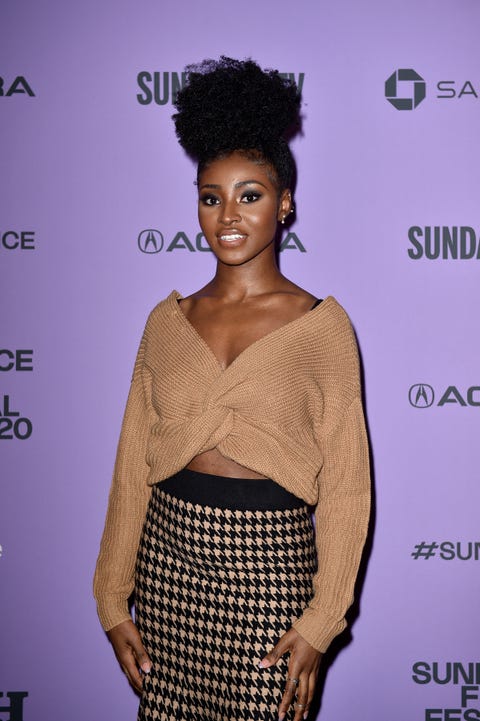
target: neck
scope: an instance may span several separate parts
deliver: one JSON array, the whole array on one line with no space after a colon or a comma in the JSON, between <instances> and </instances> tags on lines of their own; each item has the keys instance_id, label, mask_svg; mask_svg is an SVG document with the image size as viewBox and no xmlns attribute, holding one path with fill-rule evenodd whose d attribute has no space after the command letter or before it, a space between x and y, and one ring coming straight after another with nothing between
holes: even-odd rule
<instances>
[{"instance_id":1,"label":"neck","mask_svg":"<svg viewBox=\"0 0 480 721\"><path fill-rule=\"evenodd\" d=\"M215 275L208 285L209 290L220 296L234 300L241 300L250 297L274 291L285 279L278 267L274 253L263 258L259 255L248 262L240 265L228 265L218 261Z\"/></svg>"}]
</instances>

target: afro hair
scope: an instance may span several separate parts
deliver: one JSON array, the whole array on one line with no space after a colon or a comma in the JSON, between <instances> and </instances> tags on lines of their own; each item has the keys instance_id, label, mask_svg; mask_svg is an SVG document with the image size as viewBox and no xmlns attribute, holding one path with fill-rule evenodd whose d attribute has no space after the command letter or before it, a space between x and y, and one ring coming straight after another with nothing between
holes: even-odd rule
<instances>
[{"instance_id":1,"label":"afro hair","mask_svg":"<svg viewBox=\"0 0 480 721\"><path fill-rule=\"evenodd\" d=\"M184 150L199 163L199 171L215 158L222 157L241 150L254 160L265 161L271 165L276 173L280 190L289 187L294 169L294 162L286 139L287 131L294 132L299 123L300 94L294 82L281 76L277 70L263 70L252 60L239 61L222 55L219 60L206 59L199 64L187 66L188 82L184 88L178 92L175 105L178 112L173 115L177 137Z\"/></svg>"}]
</instances>

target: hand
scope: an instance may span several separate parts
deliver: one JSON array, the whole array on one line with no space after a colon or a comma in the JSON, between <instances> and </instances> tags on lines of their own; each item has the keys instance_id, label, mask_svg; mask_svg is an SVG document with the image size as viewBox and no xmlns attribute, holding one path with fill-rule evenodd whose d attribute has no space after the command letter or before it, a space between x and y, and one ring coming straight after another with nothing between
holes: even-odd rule
<instances>
[{"instance_id":1,"label":"hand","mask_svg":"<svg viewBox=\"0 0 480 721\"><path fill-rule=\"evenodd\" d=\"M314 693L321 659L323 655L309 644L294 628L290 628L280 639L271 651L260 661L260 666L265 668L274 665L286 651L290 651L288 674L285 690L279 708L279 721L283 720L292 701L295 712L294 721L299 721L308 717L309 709ZM288 679L298 679L298 684Z\"/></svg>"},{"instance_id":2,"label":"hand","mask_svg":"<svg viewBox=\"0 0 480 721\"><path fill-rule=\"evenodd\" d=\"M117 625L106 633L114 649L115 654L120 665L134 689L141 693L142 689L142 678L139 670L139 666L145 674L151 671L152 664L143 646L139 632L133 621L127 620Z\"/></svg>"}]
</instances>

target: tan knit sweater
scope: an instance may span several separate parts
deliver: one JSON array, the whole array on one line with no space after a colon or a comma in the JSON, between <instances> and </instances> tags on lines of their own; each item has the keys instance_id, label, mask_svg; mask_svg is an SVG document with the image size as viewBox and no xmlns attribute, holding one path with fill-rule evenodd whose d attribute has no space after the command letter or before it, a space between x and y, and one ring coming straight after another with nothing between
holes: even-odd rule
<instances>
[{"instance_id":1,"label":"tan knit sweater","mask_svg":"<svg viewBox=\"0 0 480 721\"><path fill-rule=\"evenodd\" d=\"M135 560L152 484L160 482L186 466L197 454L216 447L225 456L273 480L315 507L316 544L319 561L312 600L293 626L314 647L322 652L346 625L344 616L353 599L353 589L367 529L370 492L368 448L362 407L357 346L348 316L333 296L328 296L319 306L270 333L246 348L225 370L180 309L177 300L182 297L175 289L153 309L148 319L138 351L119 442L105 525L94 580L94 592L102 625L106 631L130 617L126 602L133 590Z\"/></svg>"}]
</instances>

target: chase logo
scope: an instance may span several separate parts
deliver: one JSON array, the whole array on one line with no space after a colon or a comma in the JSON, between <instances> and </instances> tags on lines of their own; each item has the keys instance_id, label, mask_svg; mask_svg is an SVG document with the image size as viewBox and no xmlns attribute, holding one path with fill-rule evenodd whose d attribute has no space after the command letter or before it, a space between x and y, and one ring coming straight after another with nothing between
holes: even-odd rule
<instances>
[{"instance_id":1,"label":"chase logo","mask_svg":"<svg viewBox=\"0 0 480 721\"><path fill-rule=\"evenodd\" d=\"M428 384L421 383L412 385L409 390L409 401L411 405L417 408L423 408L430 407L434 401L434 389Z\"/></svg>"},{"instance_id":2,"label":"chase logo","mask_svg":"<svg viewBox=\"0 0 480 721\"><path fill-rule=\"evenodd\" d=\"M146 229L141 231L138 237L138 246L141 252L151 254L160 252L163 248L164 240L162 233L158 230L154 229Z\"/></svg>"},{"instance_id":3,"label":"chase logo","mask_svg":"<svg viewBox=\"0 0 480 721\"><path fill-rule=\"evenodd\" d=\"M385 95L387 100L398 110L411 110L417 107L423 101L426 96L426 84L422 77L413 69L399 69L392 73L385 83ZM408 91L408 95L404 95Z\"/></svg>"}]
</instances>

